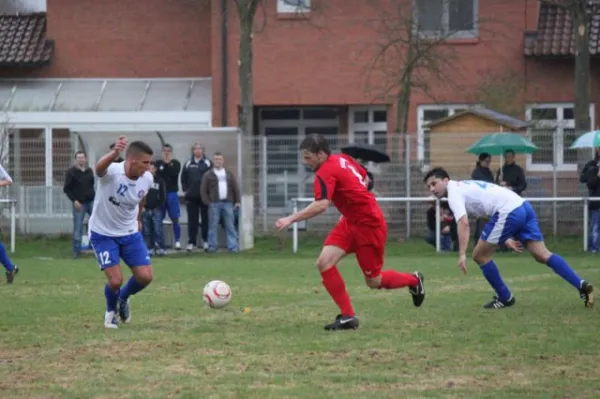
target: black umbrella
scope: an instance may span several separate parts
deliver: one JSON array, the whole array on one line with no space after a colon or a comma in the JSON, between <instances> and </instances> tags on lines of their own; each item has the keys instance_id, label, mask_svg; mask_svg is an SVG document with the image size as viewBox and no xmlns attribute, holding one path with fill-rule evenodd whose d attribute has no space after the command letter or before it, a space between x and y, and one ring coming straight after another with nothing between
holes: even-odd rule
<instances>
[{"instance_id":1,"label":"black umbrella","mask_svg":"<svg viewBox=\"0 0 600 399\"><path fill-rule=\"evenodd\" d=\"M341 151L345 154L357 159L368 162L379 163L385 163L390 162L390 157L386 153L371 145L363 144L353 144L342 147Z\"/></svg>"}]
</instances>

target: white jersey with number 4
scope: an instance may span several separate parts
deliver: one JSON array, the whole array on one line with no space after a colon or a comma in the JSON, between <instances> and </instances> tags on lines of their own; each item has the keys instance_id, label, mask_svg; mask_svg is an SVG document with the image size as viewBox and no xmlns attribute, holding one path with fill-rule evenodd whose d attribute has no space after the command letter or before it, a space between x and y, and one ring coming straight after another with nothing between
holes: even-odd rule
<instances>
[{"instance_id":1,"label":"white jersey with number 4","mask_svg":"<svg viewBox=\"0 0 600 399\"><path fill-rule=\"evenodd\" d=\"M492 216L496 213L509 213L523 204L524 199L512 191L508 189L492 183L482 181L472 180L458 181L450 180L447 185L448 204L454 216L457 221L468 213L478 217Z\"/></svg>"},{"instance_id":2,"label":"white jersey with number 4","mask_svg":"<svg viewBox=\"0 0 600 399\"><path fill-rule=\"evenodd\" d=\"M107 169L105 175L99 178L92 213L89 222L89 230L102 235L113 237L120 237L129 235L138 231L138 221L139 203L146 195L154 180L152 174L148 172L136 180L129 179L125 174L124 162L119 163L111 163Z\"/></svg>"}]
</instances>

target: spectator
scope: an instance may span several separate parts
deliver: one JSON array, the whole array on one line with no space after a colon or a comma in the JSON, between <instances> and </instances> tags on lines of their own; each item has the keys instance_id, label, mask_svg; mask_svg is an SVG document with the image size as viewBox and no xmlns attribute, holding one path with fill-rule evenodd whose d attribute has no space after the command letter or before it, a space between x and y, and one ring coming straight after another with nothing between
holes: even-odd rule
<instances>
[{"instance_id":1,"label":"spectator","mask_svg":"<svg viewBox=\"0 0 600 399\"><path fill-rule=\"evenodd\" d=\"M85 215L91 216L95 194L95 190L94 186L95 182L94 173L87 163L87 158L84 152L78 151L75 155L75 165L68 169L66 173L63 190L69 199L73 204L73 234L72 238L73 252L73 258L79 258L81 251L81 245L83 230L83 224Z\"/></svg>"},{"instance_id":2,"label":"spectator","mask_svg":"<svg viewBox=\"0 0 600 399\"><path fill-rule=\"evenodd\" d=\"M143 232L149 249L153 255L158 255L163 256L166 254L164 241L163 228L163 207L166 200L166 185L163 179L157 173L156 163L151 166L151 172L154 177L154 183L147 193L142 217L143 227Z\"/></svg>"},{"instance_id":3,"label":"spectator","mask_svg":"<svg viewBox=\"0 0 600 399\"><path fill-rule=\"evenodd\" d=\"M596 148L595 158L587 163L584 167L580 175L580 182L586 184L588 191L590 197L600 197L600 147ZM600 202L590 201L588 204L588 208L590 212L591 221L590 226L590 236L589 249L592 253L597 254L599 249L600 227Z\"/></svg>"},{"instance_id":4,"label":"spectator","mask_svg":"<svg viewBox=\"0 0 600 399\"><path fill-rule=\"evenodd\" d=\"M472 172L471 177L474 180L484 181L494 183L494 178L493 173L490 168L491 160L491 155L488 153L481 153L478 157L475 168ZM476 244L479 239L484 227L488 220L487 218L476 218L475 223L474 240Z\"/></svg>"},{"instance_id":5,"label":"spectator","mask_svg":"<svg viewBox=\"0 0 600 399\"><path fill-rule=\"evenodd\" d=\"M113 160L113 163L119 163L124 161L124 159L120 156ZM113 143L109 145L109 150L112 151L114 149L115 145L115 143Z\"/></svg>"},{"instance_id":6,"label":"spectator","mask_svg":"<svg viewBox=\"0 0 600 399\"><path fill-rule=\"evenodd\" d=\"M187 161L183 168L181 179L182 188L185 194L186 205L188 218L188 240L187 251L193 250L197 244L198 223L200 215L201 221L202 237L204 250L208 250L208 222L209 218L208 213L208 205L202 202L200 192L201 183L204 175L212 166L211 161L205 157L205 150L203 145L196 142L192 148L192 155L191 159Z\"/></svg>"},{"instance_id":7,"label":"spectator","mask_svg":"<svg viewBox=\"0 0 600 399\"><path fill-rule=\"evenodd\" d=\"M496 178L497 183L500 185L510 189L520 196L525 189L527 188L527 183L523 169L515 163L515 155L514 151L509 149L505 151L504 156L505 160L505 164L497 171Z\"/></svg>"},{"instance_id":8,"label":"spectator","mask_svg":"<svg viewBox=\"0 0 600 399\"><path fill-rule=\"evenodd\" d=\"M234 208L239 208L240 202L240 191L235 177L232 172L224 168L224 157L219 153L215 153L213 159L213 169L207 172L204 176L202 181L201 190L202 201L209 206L209 230L208 232L209 252L214 252L218 250L218 231L219 221L222 216L224 220L227 239L227 247L230 252L238 252L238 237L237 232L234 226Z\"/></svg>"},{"instance_id":9,"label":"spectator","mask_svg":"<svg viewBox=\"0 0 600 399\"><path fill-rule=\"evenodd\" d=\"M425 241L435 247L436 245L436 207L435 200L427 211L427 224L428 230L425 235ZM440 242L442 251L449 251L451 248L451 229L447 221L443 220L444 217L443 208L440 207L440 234L441 232Z\"/></svg>"},{"instance_id":10,"label":"spectator","mask_svg":"<svg viewBox=\"0 0 600 399\"><path fill-rule=\"evenodd\" d=\"M166 189L166 198L162 210L162 217L164 221L167 212L172 223L173 232L175 241L175 249L180 251L181 247L180 241L181 237L181 230L179 222L180 214L180 206L178 193L179 189L179 176L181 169L181 165L179 161L173 158L173 147L169 144L164 144L163 149L163 159L157 162L157 175L164 181Z\"/></svg>"}]
</instances>

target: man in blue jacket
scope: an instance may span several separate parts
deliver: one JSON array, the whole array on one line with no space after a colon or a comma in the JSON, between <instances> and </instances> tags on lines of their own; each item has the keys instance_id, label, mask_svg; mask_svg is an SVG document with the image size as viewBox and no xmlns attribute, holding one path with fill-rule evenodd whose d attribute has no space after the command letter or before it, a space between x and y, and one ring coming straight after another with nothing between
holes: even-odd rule
<instances>
[{"instance_id":1,"label":"man in blue jacket","mask_svg":"<svg viewBox=\"0 0 600 399\"><path fill-rule=\"evenodd\" d=\"M192 148L192 155L191 159L187 161L183 167L181 177L182 190L184 191L188 218L188 244L186 248L187 252L193 250L197 244L198 222L200 216L202 221L201 227L202 233L203 248L208 251L208 206L201 201L200 188L204 173L212 168L212 163L209 159L205 157L205 150L203 145L196 142Z\"/></svg>"}]
</instances>

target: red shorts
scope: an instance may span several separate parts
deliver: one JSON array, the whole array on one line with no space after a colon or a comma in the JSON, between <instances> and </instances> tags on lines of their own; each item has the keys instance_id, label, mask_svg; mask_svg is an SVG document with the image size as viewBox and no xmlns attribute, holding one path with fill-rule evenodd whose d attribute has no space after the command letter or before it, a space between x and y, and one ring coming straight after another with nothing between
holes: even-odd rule
<instances>
[{"instance_id":1,"label":"red shorts","mask_svg":"<svg viewBox=\"0 0 600 399\"><path fill-rule=\"evenodd\" d=\"M330 245L338 247L342 249L347 253L355 253L360 267L367 278L375 278L379 275L383 266L384 260L385 247L387 239L387 226L384 220L378 227L356 225L347 223L346 218L342 218L325 239L324 246Z\"/></svg>"}]
</instances>

